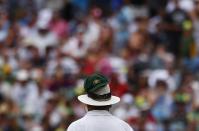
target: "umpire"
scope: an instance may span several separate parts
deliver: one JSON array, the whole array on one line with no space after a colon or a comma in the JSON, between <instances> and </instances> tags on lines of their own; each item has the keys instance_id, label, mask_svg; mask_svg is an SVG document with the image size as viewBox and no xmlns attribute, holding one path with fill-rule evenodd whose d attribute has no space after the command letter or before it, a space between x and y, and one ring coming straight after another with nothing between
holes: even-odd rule
<instances>
[{"instance_id":1,"label":"umpire","mask_svg":"<svg viewBox=\"0 0 199 131\"><path fill-rule=\"evenodd\" d=\"M67 131L133 131L133 129L125 122L117 118L110 113L109 110L112 107L110 106L117 103L120 101L120 97L112 96L111 93L107 78L104 76L100 74L94 74L86 78L84 84L84 88L87 94L78 96L78 100L86 105L88 111L84 117L74 122L68 127Z\"/></svg>"}]
</instances>

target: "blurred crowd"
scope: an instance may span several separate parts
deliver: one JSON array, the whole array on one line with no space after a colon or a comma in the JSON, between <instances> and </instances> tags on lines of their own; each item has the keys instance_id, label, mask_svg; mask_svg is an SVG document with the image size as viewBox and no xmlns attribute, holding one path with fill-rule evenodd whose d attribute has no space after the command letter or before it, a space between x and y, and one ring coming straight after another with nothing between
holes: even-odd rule
<instances>
[{"instance_id":1,"label":"blurred crowd","mask_svg":"<svg viewBox=\"0 0 199 131\"><path fill-rule=\"evenodd\" d=\"M83 84L85 77L95 72L100 72L108 77L113 94L121 97L121 102L117 105L112 107L111 112L118 117L126 121L133 127L135 131L199 131L199 16L199 0L0 0L0 131L65 131L71 122L81 117L85 114L85 107L77 101L76 97L84 92L83 88Z\"/></svg>"}]
</instances>

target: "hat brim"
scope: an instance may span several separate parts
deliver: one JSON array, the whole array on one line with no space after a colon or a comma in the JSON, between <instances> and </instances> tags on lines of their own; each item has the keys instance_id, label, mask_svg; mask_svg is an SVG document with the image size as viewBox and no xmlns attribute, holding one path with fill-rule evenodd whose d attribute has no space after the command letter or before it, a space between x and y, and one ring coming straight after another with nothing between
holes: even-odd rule
<instances>
[{"instance_id":1,"label":"hat brim","mask_svg":"<svg viewBox=\"0 0 199 131\"><path fill-rule=\"evenodd\" d=\"M120 100L120 98L116 96L111 96L111 99L106 101L97 101L90 98L85 94L86 95L82 95L78 96L78 100L83 103L87 105L97 106L101 106L112 105L118 103Z\"/></svg>"}]
</instances>

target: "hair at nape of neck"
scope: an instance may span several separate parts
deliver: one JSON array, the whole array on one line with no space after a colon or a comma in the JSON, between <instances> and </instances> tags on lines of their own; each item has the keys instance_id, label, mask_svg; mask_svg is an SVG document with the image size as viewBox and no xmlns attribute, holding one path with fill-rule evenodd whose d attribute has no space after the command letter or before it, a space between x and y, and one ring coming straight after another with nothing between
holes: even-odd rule
<instances>
[{"instance_id":1,"label":"hair at nape of neck","mask_svg":"<svg viewBox=\"0 0 199 131\"><path fill-rule=\"evenodd\" d=\"M95 110L105 110L109 111L112 106L112 105L101 106L97 106L87 105L87 107L88 111Z\"/></svg>"}]
</instances>

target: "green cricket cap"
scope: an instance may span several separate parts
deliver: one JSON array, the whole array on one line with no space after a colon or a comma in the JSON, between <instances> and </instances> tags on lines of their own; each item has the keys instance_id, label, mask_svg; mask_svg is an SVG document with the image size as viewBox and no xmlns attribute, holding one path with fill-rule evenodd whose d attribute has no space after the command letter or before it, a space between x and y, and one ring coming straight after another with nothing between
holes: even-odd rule
<instances>
[{"instance_id":1,"label":"green cricket cap","mask_svg":"<svg viewBox=\"0 0 199 131\"><path fill-rule=\"evenodd\" d=\"M84 88L87 93L94 92L99 89L105 87L108 83L108 79L104 76L102 74L96 73L95 74L91 74L93 75L87 77L84 83Z\"/></svg>"}]
</instances>

